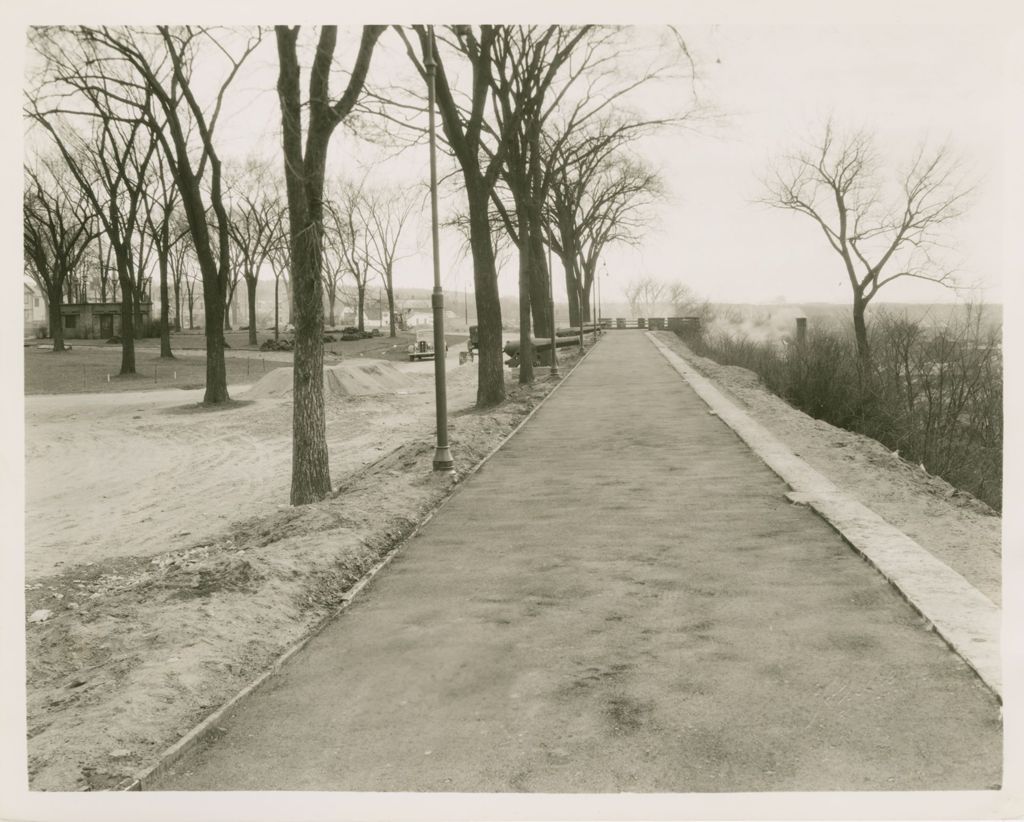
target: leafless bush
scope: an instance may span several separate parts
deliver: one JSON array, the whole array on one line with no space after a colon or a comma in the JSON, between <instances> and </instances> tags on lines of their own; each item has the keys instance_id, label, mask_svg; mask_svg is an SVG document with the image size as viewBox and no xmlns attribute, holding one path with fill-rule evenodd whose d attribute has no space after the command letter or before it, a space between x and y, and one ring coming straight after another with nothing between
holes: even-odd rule
<instances>
[{"instance_id":1,"label":"leafless bush","mask_svg":"<svg viewBox=\"0 0 1024 822\"><path fill-rule=\"evenodd\" d=\"M979 310L969 306L963 316L936 330L900 317L882 316L873 324L870 362L859 359L853 334L813 328L804 343L758 342L745 337L718 333L691 343L697 352L724 364L741 366L757 373L769 389L812 416L874 438L907 459L1001 510L1002 494L1002 369L1000 329L986 325Z\"/></svg>"}]
</instances>

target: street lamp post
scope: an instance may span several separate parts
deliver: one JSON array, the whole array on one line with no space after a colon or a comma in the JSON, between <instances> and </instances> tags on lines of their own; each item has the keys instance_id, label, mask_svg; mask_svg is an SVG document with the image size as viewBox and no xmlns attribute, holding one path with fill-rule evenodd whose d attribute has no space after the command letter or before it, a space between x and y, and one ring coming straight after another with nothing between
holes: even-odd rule
<instances>
[{"instance_id":1,"label":"street lamp post","mask_svg":"<svg viewBox=\"0 0 1024 822\"><path fill-rule=\"evenodd\" d=\"M553 280L552 257L551 245L549 243L548 250L549 301L550 311L551 353L551 365L550 372L551 376L555 377L559 376L556 342L555 306L553 296Z\"/></svg>"},{"instance_id":2,"label":"street lamp post","mask_svg":"<svg viewBox=\"0 0 1024 822\"><path fill-rule=\"evenodd\" d=\"M434 333L434 361L436 416L436 446L433 459L433 470L438 471L453 471L454 465L448 443L445 370L446 360L444 329L444 298L441 286L440 271L437 189L435 106L435 74L436 70L434 33L432 25L429 29L428 50L424 62L427 78L428 94L429 152L432 248L433 246L433 271L434 283L431 302L433 311Z\"/></svg>"},{"instance_id":3,"label":"street lamp post","mask_svg":"<svg viewBox=\"0 0 1024 822\"><path fill-rule=\"evenodd\" d=\"M579 336L580 353L582 354L584 350L584 319L583 310L586 306L584 302L584 294L582 286L582 272L580 272L576 279L576 297L578 308Z\"/></svg>"}]
</instances>

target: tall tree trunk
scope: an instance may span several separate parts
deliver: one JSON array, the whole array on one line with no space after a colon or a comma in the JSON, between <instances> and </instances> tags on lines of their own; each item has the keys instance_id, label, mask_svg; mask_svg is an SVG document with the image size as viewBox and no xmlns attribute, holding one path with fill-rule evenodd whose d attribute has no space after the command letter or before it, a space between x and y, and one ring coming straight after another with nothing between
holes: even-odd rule
<instances>
[{"instance_id":1,"label":"tall tree trunk","mask_svg":"<svg viewBox=\"0 0 1024 822\"><path fill-rule=\"evenodd\" d=\"M467 181L467 195L470 217L470 240L474 269L474 282L478 329L479 351L477 407L484 408L500 404L506 398L503 365L501 307L497 283L495 260L488 214L489 195L478 180Z\"/></svg>"},{"instance_id":2,"label":"tall tree trunk","mask_svg":"<svg viewBox=\"0 0 1024 822\"><path fill-rule=\"evenodd\" d=\"M593 278L584 275L582 279L582 292L581 296L582 302L582 316L584 324L592 320L592 306L591 295L593 284Z\"/></svg>"},{"instance_id":3,"label":"tall tree trunk","mask_svg":"<svg viewBox=\"0 0 1024 822\"><path fill-rule=\"evenodd\" d=\"M336 314L335 310L336 306L336 291L329 289L328 292L328 307L329 309L328 324L332 328L336 326Z\"/></svg>"},{"instance_id":4,"label":"tall tree trunk","mask_svg":"<svg viewBox=\"0 0 1024 822\"><path fill-rule=\"evenodd\" d=\"M529 287L533 327L539 336L547 336L550 328L549 281L550 275L547 268L546 251L541 230L538 226L531 225L530 238L530 255L531 265Z\"/></svg>"},{"instance_id":5,"label":"tall tree trunk","mask_svg":"<svg viewBox=\"0 0 1024 822\"><path fill-rule=\"evenodd\" d=\"M288 324L294 324L294 303L295 305L293 286L293 277L289 275L286 285L286 291L288 303L288 309L287 316Z\"/></svg>"},{"instance_id":6,"label":"tall tree trunk","mask_svg":"<svg viewBox=\"0 0 1024 822\"><path fill-rule=\"evenodd\" d=\"M159 254L161 311L160 324L160 358L173 358L170 341L169 300L168 271L168 260L166 252Z\"/></svg>"},{"instance_id":7,"label":"tall tree trunk","mask_svg":"<svg viewBox=\"0 0 1024 822\"><path fill-rule=\"evenodd\" d=\"M357 281L357 326L359 331L362 332L365 330L364 325L365 285L365 283L361 283Z\"/></svg>"},{"instance_id":8,"label":"tall tree trunk","mask_svg":"<svg viewBox=\"0 0 1024 822\"><path fill-rule=\"evenodd\" d=\"M134 284L130 275L119 272L121 291L121 333L122 357L119 375L136 374L136 364L134 338L135 334L135 313Z\"/></svg>"},{"instance_id":9,"label":"tall tree trunk","mask_svg":"<svg viewBox=\"0 0 1024 822\"><path fill-rule=\"evenodd\" d=\"M580 304L578 290L577 279L575 275L575 260L564 253L561 257L565 274L566 289L569 313L569 324L574 327L579 326L581 322L580 315Z\"/></svg>"},{"instance_id":10,"label":"tall tree trunk","mask_svg":"<svg viewBox=\"0 0 1024 822\"><path fill-rule=\"evenodd\" d=\"M294 371L293 386L293 451L291 504L299 505L324 499L331 491L326 433L325 409L323 390L323 299L320 273L321 257L319 233L310 225L297 227L292 233L292 278L295 301Z\"/></svg>"},{"instance_id":11,"label":"tall tree trunk","mask_svg":"<svg viewBox=\"0 0 1024 822\"><path fill-rule=\"evenodd\" d=\"M48 290L47 298L50 329L50 335L53 341L52 352L59 353L66 351L63 324L63 319L61 315L61 287L59 283L55 288Z\"/></svg>"},{"instance_id":12,"label":"tall tree trunk","mask_svg":"<svg viewBox=\"0 0 1024 822\"><path fill-rule=\"evenodd\" d=\"M345 94L336 108L328 103L329 68L335 45L336 28L327 25L321 29L317 55L310 77L309 123L303 151L301 73L297 53L298 30L278 25L275 29L279 62L277 88L281 113L283 160L288 205L291 272L295 328L293 395L293 448L291 504L298 505L320 500L331 494L323 388L323 323L322 264L323 194L328 142L335 127L351 109L362 88L376 41L385 28L381 26L364 26L359 54Z\"/></svg>"},{"instance_id":13,"label":"tall tree trunk","mask_svg":"<svg viewBox=\"0 0 1024 822\"><path fill-rule=\"evenodd\" d=\"M247 277L246 282L248 305L248 313L249 317L248 322L249 327L248 340L249 345L256 346L258 342L256 326L256 305L257 277Z\"/></svg>"},{"instance_id":14,"label":"tall tree trunk","mask_svg":"<svg viewBox=\"0 0 1024 822\"><path fill-rule=\"evenodd\" d=\"M142 340L143 334L146 330L142 321L142 303L144 299L144 294L141 294L133 283L133 293L132 297L133 307L133 332L135 340Z\"/></svg>"},{"instance_id":15,"label":"tall tree trunk","mask_svg":"<svg viewBox=\"0 0 1024 822\"><path fill-rule=\"evenodd\" d=\"M532 266L531 261L531 249L528 237L528 232L524 227L520 229L519 258L519 313L520 335L519 366L519 384L531 384L534 379L533 356L533 348L531 336L530 283Z\"/></svg>"},{"instance_id":16,"label":"tall tree trunk","mask_svg":"<svg viewBox=\"0 0 1024 822\"><path fill-rule=\"evenodd\" d=\"M206 316L205 336L206 342L206 389L204 395L204 404L215 404L229 401L226 378L225 349L225 342L223 330L223 317L227 312L222 300L218 300L213 290L218 286L213 282L209 291L204 278L204 305Z\"/></svg>"},{"instance_id":17,"label":"tall tree trunk","mask_svg":"<svg viewBox=\"0 0 1024 822\"><path fill-rule=\"evenodd\" d=\"M868 302L859 294L855 294L853 304L853 322L857 352L861 363L865 364L870 361L870 353L865 315Z\"/></svg>"},{"instance_id":18,"label":"tall tree trunk","mask_svg":"<svg viewBox=\"0 0 1024 822\"><path fill-rule=\"evenodd\" d=\"M389 337L393 338L396 337L395 301L393 288L392 271L389 265L387 275L387 279L388 285L385 290L387 295L389 318Z\"/></svg>"},{"instance_id":19,"label":"tall tree trunk","mask_svg":"<svg viewBox=\"0 0 1024 822\"><path fill-rule=\"evenodd\" d=\"M173 278L174 303L175 307L175 314L173 330L177 332L182 331L181 314L181 274L177 273Z\"/></svg>"},{"instance_id":20,"label":"tall tree trunk","mask_svg":"<svg viewBox=\"0 0 1024 822\"><path fill-rule=\"evenodd\" d=\"M275 290L274 319L274 338L276 342L279 338L279 293L280 277L275 277Z\"/></svg>"}]
</instances>

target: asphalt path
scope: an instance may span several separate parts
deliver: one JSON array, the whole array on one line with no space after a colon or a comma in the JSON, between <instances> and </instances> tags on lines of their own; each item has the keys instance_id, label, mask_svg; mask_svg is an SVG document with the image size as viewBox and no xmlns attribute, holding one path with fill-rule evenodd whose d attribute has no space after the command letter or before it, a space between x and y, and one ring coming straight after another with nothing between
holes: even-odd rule
<instances>
[{"instance_id":1,"label":"asphalt path","mask_svg":"<svg viewBox=\"0 0 1024 822\"><path fill-rule=\"evenodd\" d=\"M527 425L464 486L356 601L223 723L217 737L173 768L153 790L258 790L644 792L987 789L1000 785L1001 735L999 704L982 683L890 586L811 511L785 500L786 488L702 402L639 331L609 333Z\"/></svg>"}]
</instances>

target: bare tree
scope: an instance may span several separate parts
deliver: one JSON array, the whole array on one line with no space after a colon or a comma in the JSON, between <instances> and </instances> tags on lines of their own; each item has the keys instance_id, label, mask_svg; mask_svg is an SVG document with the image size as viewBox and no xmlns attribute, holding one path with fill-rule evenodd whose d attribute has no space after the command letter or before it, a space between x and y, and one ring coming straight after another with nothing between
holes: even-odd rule
<instances>
[{"instance_id":1,"label":"bare tree","mask_svg":"<svg viewBox=\"0 0 1024 822\"><path fill-rule=\"evenodd\" d=\"M79 27L77 36L85 46L83 83L108 99L126 100L134 104L159 143L182 200L202 278L207 357L205 404L228 402L222 326L230 268L228 215L223 199L221 162L213 140L227 90L261 37L257 30L220 33L211 28L158 26L154 28ZM203 82L196 81L195 65L202 54L204 61Z\"/></svg>"},{"instance_id":2,"label":"bare tree","mask_svg":"<svg viewBox=\"0 0 1024 822\"><path fill-rule=\"evenodd\" d=\"M291 314L291 279L289 273L290 256L288 230L288 216L286 207L283 207L275 192L275 202L279 203L275 211L272 232L273 237L270 247L268 258L274 278L274 337L275 341L279 339L280 331L280 287L283 280L289 297L289 319Z\"/></svg>"},{"instance_id":3,"label":"bare tree","mask_svg":"<svg viewBox=\"0 0 1024 822\"><path fill-rule=\"evenodd\" d=\"M511 195L513 216L493 189L492 199L518 249L519 263L520 383L530 383L533 378L531 323L540 331L549 328L548 298L548 275L543 245L541 222L546 191L541 154L541 134L546 119L567 89L553 89L562 67L568 63L576 48L591 27L534 26L518 27L500 27L495 47L495 66L490 78L499 128L506 136L502 173ZM581 72L588 61L584 60L577 67ZM553 95L555 102L544 99Z\"/></svg>"},{"instance_id":4,"label":"bare tree","mask_svg":"<svg viewBox=\"0 0 1024 822\"><path fill-rule=\"evenodd\" d=\"M656 32L658 42L636 42L636 31L612 26L503 27L498 47L511 53L509 60L496 60L492 88L499 119L514 119L518 125L510 131L503 175L511 202L508 207L495 195L495 205L520 252L521 293L520 298L521 329L531 317L536 328L548 329L549 275L545 259L546 205L556 178L572 165L600 166L600 161L611 149L659 127L686 123L700 113L683 90L672 98L687 102L681 107L674 101L649 113L633 105L641 98L635 92L654 82L672 85L692 80L694 67L680 38L668 37L670 30ZM576 265L566 266L571 318L578 323L579 279ZM522 381L531 361L527 357L519 375Z\"/></svg>"},{"instance_id":5,"label":"bare tree","mask_svg":"<svg viewBox=\"0 0 1024 822\"><path fill-rule=\"evenodd\" d=\"M486 119L495 57L495 46L499 26L481 25L478 32L468 25L447 26L439 39L445 47L445 56L436 47L432 32L425 26L413 26L420 47L418 56L402 29L398 31L406 42L408 55L422 78L427 79L426 61L436 64L435 79L436 99L445 138L461 169L467 201L479 338L477 406L483 408L501 403L505 398L501 311L490 217L490 200L504 161L507 130L516 127L513 121L504 122L502 132ZM450 74L446 66L449 59L455 64L464 63L468 71L468 89L460 89L455 81L460 71Z\"/></svg>"},{"instance_id":6,"label":"bare tree","mask_svg":"<svg viewBox=\"0 0 1024 822\"><path fill-rule=\"evenodd\" d=\"M174 294L174 314L173 331L183 331L182 316L182 288L186 281L186 270L191 251L191 240L190 231L186 217L177 209L173 214L170 230L171 235L170 252L170 268L171 282ZM193 328L190 317L190 328Z\"/></svg>"},{"instance_id":7,"label":"bare tree","mask_svg":"<svg viewBox=\"0 0 1024 822\"><path fill-rule=\"evenodd\" d=\"M365 331L365 306L366 292L371 272L372 242L370 235L370 216L364 188L348 182L339 182L335 191L325 202L326 216L330 223L329 241L327 247L335 261L330 275L325 277L325 284L328 289L331 316L333 323L335 301L341 273L351 274L356 288L354 307L358 331Z\"/></svg>"},{"instance_id":8,"label":"bare tree","mask_svg":"<svg viewBox=\"0 0 1024 822\"><path fill-rule=\"evenodd\" d=\"M681 59L678 38L669 50L660 43L658 57L652 61L648 50L634 46L629 31L612 27L439 26L436 49L427 27L413 26L420 47L414 50L407 40L408 54L421 76L426 77L425 57L429 54L437 65L436 86L444 138L462 174L468 209L465 221L473 260L481 354L478 384L478 406L500 402L504 395L501 373L500 301L496 298L496 237L490 200L522 254L522 327L546 325L548 273L544 264L543 233L537 226L537 204L545 201L547 182L557 165L537 162L539 156L561 154L546 150L589 121L613 110L626 111L624 97L653 79L692 78L692 65L685 53ZM406 129L417 130L415 114L423 109L408 93L398 102L393 95L374 98L381 104L376 113ZM659 114L638 116L639 123L676 122L688 115L674 103L660 106ZM554 116L561 129L548 127Z\"/></svg>"},{"instance_id":9,"label":"bare tree","mask_svg":"<svg viewBox=\"0 0 1024 822\"><path fill-rule=\"evenodd\" d=\"M230 236L235 248L236 270L240 271L246 283L248 303L248 341L250 345L258 345L256 326L256 293L260 271L264 263L268 261L273 245L276 241L275 228L279 209L268 181L270 171L266 164L256 159L249 159L232 182L230 194Z\"/></svg>"},{"instance_id":10,"label":"bare tree","mask_svg":"<svg viewBox=\"0 0 1024 822\"><path fill-rule=\"evenodd\" d=\"M146 193L143 207L144 213L144 232L148 237L150 247L156 254L160 280L160 340L161 358L173 358L170 342L170 302L169 295L170 257L173 240L171 228L174 217L174 211L178 196L177 190L172 182L161 173L161 156L157 154L157 170L150 188Z\"/></svg>"},{"instance_id":11,"label":"bare tree","mask_svg":"<svg viewBox=\"0 0 1024 822\"><path fill-rule=\"evenodd\" d=\"M617 243L637 244L652 218L651 211L655 203L664 196L664 188L657 173L642 162L620 151L612 154L587 152L579 155L577 161L562 167L552 179L549 202L553 217L549 239L562 261L566 273L571 323L590 320L590 296L601 255L608 246Z\"/></svg>"},{"instance_id":12,"label":"bare tree","mask_svg":"<svg viewBox=\"0 0 1024 822\"><path fill-rule=\"evenodd\" d=\"M398 253L400 241L416 202L397 190L377 190L363 198L365 210L363 221L367 226L370 240L368 263L381 279L387 299L390 337L396 337L395 295L393 274L395 263L402 258Z\"/></svg>"},{"instance_id":13,"label":"bare tree","mask_svg":"<svg viewBox=\"0 0 1024 822\"><path fill-rule=\"evenodd\" d=\"M914 278L953 286L953 272L937 258L942 228L961 215L972 188L965 184L958 163L946 146L931 150L921 145L893 183L886 185L871 135L864 131L838 135L831 120L826 123L822 137L807 149L780 161L765 182L764 204L806 215L818 225L832 249L840 256L853 293L853 323L859 357L866 362L870 357L865 311L882 286L901 278Z\"/></svg>"},{"instance_id":14,"label":"bare tree","mask_svg":"<svg viewBox=\"0 0 1024 822\"><path fill-rule=\"evenodd\" d=\"M301 74L298 56L299 27L277 26L275 30L279 60L278 94L281 108L284 167L288 204L295 329L293 410L293 450L291 503L297 506L322 499L331 493L323 388L323 310L321 276L323 253L323 196L328 142L337 126L348 116L362 90L376 43L385 27L364 25L356 58L345 92L334 102L331 98L329 79L337 42L337 26L323 26L320 30L309 78L308 121L303 145Z\"/></svg>"},{"instance_id":15,"label":"bare tree","mask_svg":"<svg viewBox=\"0 0 1024 822\"><path fill-rule=\"evenodd\" d=\"M183 216L179 217L173 228L175 239L171 245L170 265L175 295L175 330L179 331L183 330L182 317L182 289L184 289L188 313L188 330L195 329L194 316L194 309L198 295L197 286L199 282L194 250L191 240L191 232Z\"/></svg>"},{"instance_id":16,"label":"bare tree","mask_svg":"<svg viewBox=\"0 0 1024 822\"><path fill-rule=\"evenodd\" d=\"M107 303L109 295L111 302L116 302L116 277L110 277L114 270L111 259L112 251L109 245L103 243L103 236L101 232L96 238L96 250L95 259L97 286L101 303Z\"/></svg>"},{"instance_id":17,"label":"bare tree","mask_svg":"<svg viewBox=\"0 0 1024 822\"><path fill-rule=\"evenodd\" d=\"M667 290L666 284L647 275L629 281L625 287L625 293L630 306L631 313L635 317L650 317L657 304L665 298Z\"/></svg>"},{"instance_id":18,"label":"bare tree","mask_svg":"<svg viewBox=\"0 0 1024 822\"><path fill-rule=\"evenodd\" d=\"M701 299L693 289L679 281L674 281L667 284L665 299L672 307L675 317L698 317L703 322L710 318L711 308L709 301L705 299Z\"/></svg>"},{"instance_id":19,"label":"bare tree","mask_svg":"<svg viewBox=\"0 0 1024 822\"><path fill-rule=\"evenodd\" d=\"M350 216L348 208L342 201L347 195L338 192L344 191L345 183L337 183L327 187L336 189L324 195L324 233L321 278L327 302L328 324L333 327L336 323L336 313L338 297L344 295L342 284L346 273L350 271L350 259L359 253L352 245L362 236L349 223Z\"/></svg>"},{"instance_id":20,"label":"bare tree","mask_svg":"<svg viewBox=\"0 0 1024 822\"><path fill-rule=\"evenodd\" d=\"M52 104L40 93L28 93L26 113L51 139L98 219L114 256L121 293L121 328L122 360L119 374L135 374L135 330L138 313L138 261L144 259L145 245L138 243L146 177L156 146L141 117L120 101L112 104L103 89L92 84L91 78L72 68L65 73L63 63L57 66L58 101ZM77 98L79 108L67 108L63 103L68 87ZM44 53L50 58L58 44L39 38L45 45ZM71 121L86 120L89 135L83 134Z\"/></svg>"},{"instance_id":21,"label":"bare tree","mask_svg":"<svg viewBox=\"0 0 1024 822\"><path fill-rule=\"evenodd\" d=\"M75 270L96 234L95 217L89 201L60 163L40 161L36 167L25 167L26 181L24 195L23 230L25 257L29 270L45 297L54 352L65 351L61 307L65 284Z\"/></svg>"}]
</instances>

